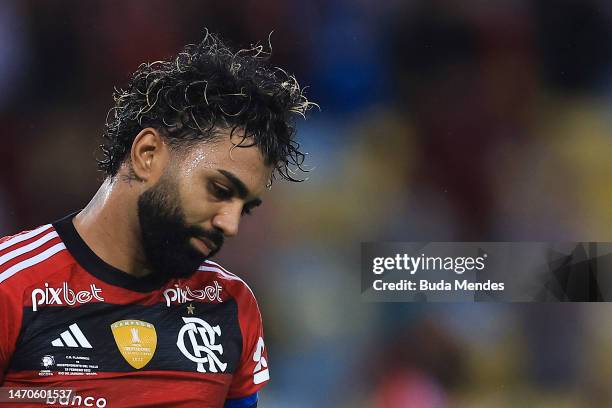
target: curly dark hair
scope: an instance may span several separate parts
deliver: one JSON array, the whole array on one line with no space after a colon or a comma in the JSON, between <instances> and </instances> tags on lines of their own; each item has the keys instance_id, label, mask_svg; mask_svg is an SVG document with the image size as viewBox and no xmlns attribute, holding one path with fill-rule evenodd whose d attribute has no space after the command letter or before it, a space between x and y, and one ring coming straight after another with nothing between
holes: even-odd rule
<instances>
[{"instance_id":1,"label":"curly dark hair","mask_svg":"<svg viewBox=\"0 0 612 408\"><path fill-rule=\"evenodd\" d=\"M144 128L151 127L159 129L171 146L179 147L192 142L215 138L217 129L244 130L244 139L235 145L243 147L255 145L260 149L268 165L273 165L276 171L282 178L292 181L302 181L293 177L293 166L301 170L305 156L295 138L295 115L304 116L310 108L317 105L308 101L296 79L280 68L268 65L270 54L260 45L234 52L227 47L219 37L206 31L205 38L198 44L188 44L171 60L141 64L132 77L126 89L115 89L114 96L115 105L109 110L103 135L104 141L102 146L103 158L97 162L99 167L107 176L114 177L129 154L135 136ZM244 145L245 139L252 137L252 144Z\"/></svg>"}]
</instances>

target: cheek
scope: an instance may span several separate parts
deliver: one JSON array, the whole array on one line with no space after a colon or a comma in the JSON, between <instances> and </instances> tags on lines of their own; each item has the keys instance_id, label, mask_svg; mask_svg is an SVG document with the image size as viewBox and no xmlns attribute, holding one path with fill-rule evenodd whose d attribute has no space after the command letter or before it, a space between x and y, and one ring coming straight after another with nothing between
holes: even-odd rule
<instances>
[{"instance_id":1,"label":"cheek","mask_svg":"<svg viewBox=\"0 0 612 408\"><path fill-rule=\"evenodd\" d=\"M181 197L181 208L187 224L201 224L210 221L217 210L218 204L210 200L210 195L205 187L196 186L192 184L183 187Z\"/></svg>"}]
</instances>

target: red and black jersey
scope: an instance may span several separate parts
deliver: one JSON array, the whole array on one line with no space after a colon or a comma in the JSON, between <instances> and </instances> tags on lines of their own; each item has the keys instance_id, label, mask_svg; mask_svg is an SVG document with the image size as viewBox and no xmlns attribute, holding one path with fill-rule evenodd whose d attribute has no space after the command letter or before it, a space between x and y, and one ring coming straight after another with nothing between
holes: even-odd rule
<instances>
[{"instance_id":1,"label":"red and black jersey","mask_svg":"<svg viewBox=\"0 0 612 408\"><path fill-rule=\"evenodd\" d=\"M90 402L103 398L108 407L251 407L257 404L257 392L269 379L267 352L264 344L261 315L253 293L243 281L214 262L206 261L189 277L162 282L151 277L136 278L105 263L80 238L69 216L61 221L10 237L0 239L0 384L5 387L41 387L70 388Z\"/></svg>"}]
</instances>

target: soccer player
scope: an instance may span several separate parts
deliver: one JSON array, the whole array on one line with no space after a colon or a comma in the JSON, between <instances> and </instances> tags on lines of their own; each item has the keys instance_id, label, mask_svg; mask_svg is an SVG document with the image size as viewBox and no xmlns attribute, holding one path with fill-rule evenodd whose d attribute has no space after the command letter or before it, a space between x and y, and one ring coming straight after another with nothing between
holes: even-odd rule
<instances>
[{"instance_id":1,"label":"soccer player","mask_svg":"<svg viewBox=\"0 0 612 408\"><path fill-rule=\"evenodd\" d=\"M260 313L255 297L243 280L209 259L221 249L225 238L237 235L240 219L262 203L261 197L276 175L294 181L289 167L302 165L304 156L295 140L295 115L303 115L313 104L306 99L296 80L280 69L269 66L261 47L233 52L215 36L207 33L202 43L187 46L172 60L141 64L125 90L116 90L104 133L103 157L98 164L107 177L87 207L58 221L0 240L0 385L7 388L48 387L76 390L69 398L69 406L154 407L256 407L259 389L269 380L268 360Z\"/></svg>"}]
</instances>

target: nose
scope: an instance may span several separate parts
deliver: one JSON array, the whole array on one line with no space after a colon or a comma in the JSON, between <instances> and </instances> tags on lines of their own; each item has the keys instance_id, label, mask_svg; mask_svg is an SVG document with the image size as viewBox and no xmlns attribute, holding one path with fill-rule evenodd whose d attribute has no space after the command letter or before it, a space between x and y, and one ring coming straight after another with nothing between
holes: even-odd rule
<instances>
[{"instance_id":1,"label":"nose","mask_svg":"<svg viewBox=\"0 0 612 408\"><path fill-rule=\"evenodd\" d=\"M236 236L238 232L241 215L241 206L225 206L219 210L217 214L213 217L212 222L212 226L222 231L225 237L231 237Z\"/></svg>"}]
</instances>

